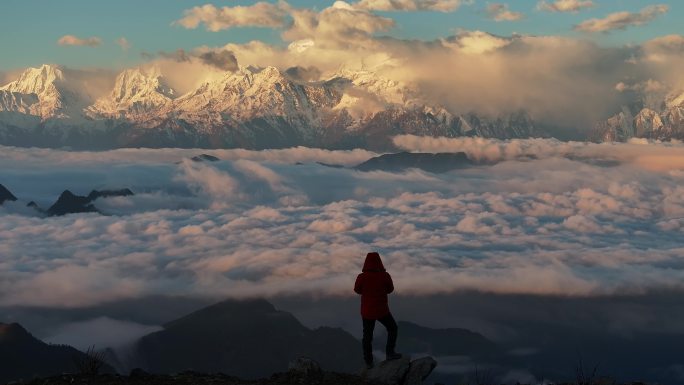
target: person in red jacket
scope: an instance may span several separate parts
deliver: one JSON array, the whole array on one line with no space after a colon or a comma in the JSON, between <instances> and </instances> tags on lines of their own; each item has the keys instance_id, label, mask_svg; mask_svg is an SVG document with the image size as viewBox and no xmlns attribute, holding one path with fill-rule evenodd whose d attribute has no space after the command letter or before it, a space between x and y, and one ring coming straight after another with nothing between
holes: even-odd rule
<instances>
[{"instance_id":1,"label":"person in red jacket","mask_svg":"<svg viewBox=\"0 0 684 385\"><path fill-rule=\"evenodd\" d=\"M391 276L387 273L377 252L372 252L367 254L362 271L357 277L354 288L355 292L361 295L361 315L363 323L363 336L362 343L364 360L368 369L373 366L372 343L375 320L379 321L387 330L386 359L389 360L401 358L401 354L395 352L396 341L398 334L398 327L389 309L388 302L388 294L393 292L394 288Z\"/></svg>"}]
</instances>

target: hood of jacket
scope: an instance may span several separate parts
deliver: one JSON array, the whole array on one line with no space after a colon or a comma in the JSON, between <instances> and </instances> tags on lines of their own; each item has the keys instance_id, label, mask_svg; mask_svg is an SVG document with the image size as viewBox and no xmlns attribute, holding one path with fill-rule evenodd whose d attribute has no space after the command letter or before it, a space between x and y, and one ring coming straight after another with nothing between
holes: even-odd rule
<instances>
[{"instance_id":1,"label":"hood of jacket","mask_svg":"<svg viewBox=\"0 0 684 385\"><path fill-rule=\"evenodd\" d=\"M367 254L363 267L362 272L372 271L386 271L381 260L380 255L376 252L371 252Z\"/></svg>"}]
</instances>

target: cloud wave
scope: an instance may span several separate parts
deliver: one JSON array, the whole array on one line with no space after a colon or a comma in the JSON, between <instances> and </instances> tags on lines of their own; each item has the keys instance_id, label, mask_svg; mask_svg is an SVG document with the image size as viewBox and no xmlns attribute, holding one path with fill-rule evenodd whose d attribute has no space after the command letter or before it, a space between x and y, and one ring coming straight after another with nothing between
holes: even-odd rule
<instances>
[{"instance_id":1,"label":"cloud wave","mask_svg":"<svg viewBox=\"0 0 684 385\"><path fill-rule=\"evenodd\" d=\"M436 139L399 137L396 142L411 150L449 151L466 150L470 156L493 160L490 164L437 175L411 169L405 173L360 172L345 168L329 168L315 162L354 164L375 154L366 152L326 151L299 148L274 151L211 151L224 160L215 163L175 162L192 154L193 150L121 150L96 153L4 148L0 157L2 182L21 199L48 202L67 186L77 193L103 187L131 187L137 195L96 200L96 207L112 215L80 214L44 219L7 205L0 208L0 304L76 306L157 294L204 296L230 295L236 297L288 295L350 296L350 286L367 250L380 250L401 294L426 295L472 290L498 293L553 294L584 296L683 288L680 239L684 228L684 147L679 142L666 144L642 141L623 144L564 143L552 140L502 141L478 139Z\"/></svg>"}]
</instances>

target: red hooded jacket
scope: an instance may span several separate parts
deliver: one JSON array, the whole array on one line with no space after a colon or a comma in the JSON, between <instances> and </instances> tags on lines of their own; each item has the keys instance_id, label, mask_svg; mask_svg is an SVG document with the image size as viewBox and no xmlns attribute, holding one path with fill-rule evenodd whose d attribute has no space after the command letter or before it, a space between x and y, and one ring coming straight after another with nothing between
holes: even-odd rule
<instances>
[{"instance_id":1,"label":"red hooded jacket","mask_svg":"<svg viewBox=\"0 0 684 385\"><path fill-rule=\"evenodd\" d=\"M394 288L391 276L387 273L377 252L372 252L367 254L361 274L358 275L355 284L354 291L361 295L361 317L367 319L379 319L390 313L387 294L393 292Z\"/></svg>"}]
</instances>

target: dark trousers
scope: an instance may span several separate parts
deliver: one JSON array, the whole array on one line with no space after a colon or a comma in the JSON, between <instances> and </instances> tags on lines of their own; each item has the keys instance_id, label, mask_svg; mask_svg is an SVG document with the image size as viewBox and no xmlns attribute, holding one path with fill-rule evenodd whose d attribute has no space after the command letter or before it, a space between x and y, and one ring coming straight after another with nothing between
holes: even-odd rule
<instances>
[{"instance_id":1,"label":"dark trousers","mask_svg":"<svg viewBox=\"0 0 684 385\"><path fill-rule=\"evenodd\" d=\"M362 318L363 324L363 337L362 342L364 359L366 363L373 363L372 346L373 334L376 320ZM377 320L387 329L386 353L391 354L395 353L395 349L398 332L398 327L391 313Z\"/></svg>"}]
</instances>

